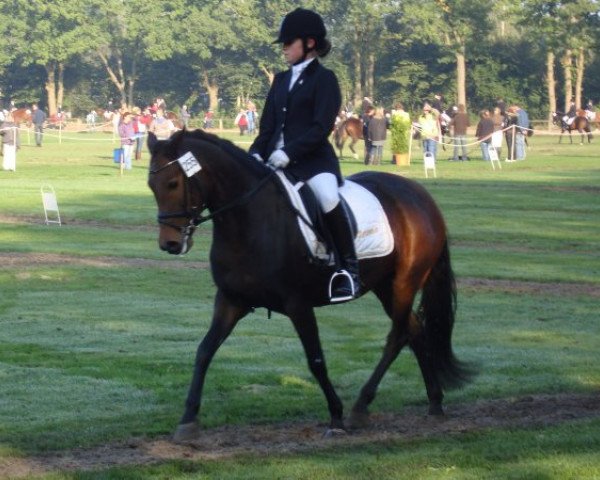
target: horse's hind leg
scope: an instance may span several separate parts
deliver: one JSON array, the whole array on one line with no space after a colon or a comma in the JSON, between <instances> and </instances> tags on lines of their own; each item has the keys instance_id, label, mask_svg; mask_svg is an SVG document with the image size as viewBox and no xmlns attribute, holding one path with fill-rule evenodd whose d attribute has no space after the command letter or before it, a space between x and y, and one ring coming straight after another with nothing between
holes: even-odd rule
<instances>
[{"instance_id":1,"label":"horse's hind leg","mask_svg":"<svg viewBox=\"0 0 600 480\"><path fill-rule=\"evenodd\" d=\"M404 288L403 295L398 295L394 298L391 285L380 290L374 290L383 305L386 312L392 320L392 324L381 359L369 379L362 388L351 412L350 423L352 427L357 428L367 425L369 416L368 407L375 397L378 386L389 367L397 357L404 346L408 343L410 334L408 323L410 315L415 292Z\"/></svg>"},{"instance_id":2,"label":"horse's hind leg","mask_svg":"<svg viewBox=\"0 0 600 480\"><path fill-rule=\"evenodd\" d=\"M326 398L331 419L330 424L330 428L327 434L329 435L344 431L343 416L343 405L332 384L328 375L320 340L315 316L312 308L304 307L287 312L299 336L305 352L309 368L311 372L318 382Z\"/></svg>"}]
</instances>

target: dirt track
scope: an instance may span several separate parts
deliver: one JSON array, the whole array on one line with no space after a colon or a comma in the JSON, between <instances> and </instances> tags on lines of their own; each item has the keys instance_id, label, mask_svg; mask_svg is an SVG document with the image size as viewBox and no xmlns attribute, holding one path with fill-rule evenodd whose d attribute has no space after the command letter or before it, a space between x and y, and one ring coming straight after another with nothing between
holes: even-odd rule
<instances>
[{"instance_id":1,"label":"dirt track","mask_svg":"<svg viewBox=\"0 0 600 480\"><path fill-rule=\"evenodd\" d=\"M206 430L198 441L184 445L176 445L166 437L150 439L136 438L124 443L109 444L87 449L77 449L28 458L0 460L0 477L23 478L31 475L60 471L98 470L118 466L147 465L173 460L209 460L247 454L254 455L272 455L315 450L335 446L352 446L366 443L390 441L409 441L414 439L447 435L455 435L501 428L523 428L553 425L565 422L600 417L600 391L590 395L563 394L559 395L542 395L478 402L474 404L452 406L447 409L447 416L441 420L423 415L424 408L412 408L401 414L378 414L372 416L372 425L368 428L330 439L322 438L326 426L307 423L286 423L256 426L229 426Z\"/></svg>"}]
</instances>

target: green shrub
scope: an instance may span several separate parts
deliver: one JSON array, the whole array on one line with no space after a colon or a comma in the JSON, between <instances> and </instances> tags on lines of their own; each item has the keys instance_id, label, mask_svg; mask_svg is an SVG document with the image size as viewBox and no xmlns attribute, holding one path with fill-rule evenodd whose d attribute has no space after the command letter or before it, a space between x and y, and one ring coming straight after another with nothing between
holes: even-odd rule
<instances>
[{"instance_id":1,"label":"green shrub","mask_svg":"<svg viewBox=\"0 0 600 480\"><path fill-rule=\"evenodd\" d=\"M398 154L408 153L409 149L411 124L410 119L411 118L396 114L392 114L391 118L390 129L392 139L391 146L393 153Z\"/></svg>"}]
</instances>

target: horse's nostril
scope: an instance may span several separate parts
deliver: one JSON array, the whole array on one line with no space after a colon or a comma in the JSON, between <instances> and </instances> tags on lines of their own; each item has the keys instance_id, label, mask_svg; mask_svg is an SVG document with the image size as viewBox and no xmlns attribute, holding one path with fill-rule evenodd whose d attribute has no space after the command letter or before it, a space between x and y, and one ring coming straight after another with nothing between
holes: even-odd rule
<instances>
[{"instance_id":1,"label":"horse's nostril","mask_svg":"<svg viewBox=\"0 0 600 480\"><path fill-rule=\"evenodd\" d=\"M181 245L179 242L175 241L168 241L165 247L160 247L164 250L168 251L168 253L173 254L179 254L181 250Z\"/></svg>"}]
</instances>

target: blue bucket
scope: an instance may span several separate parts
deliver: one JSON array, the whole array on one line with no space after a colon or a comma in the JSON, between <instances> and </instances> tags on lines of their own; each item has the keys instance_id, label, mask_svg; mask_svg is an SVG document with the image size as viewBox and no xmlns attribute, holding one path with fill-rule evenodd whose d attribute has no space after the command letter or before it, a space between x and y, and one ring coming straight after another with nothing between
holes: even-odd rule
<instances>
[{"instance_id":1,"label":"blue bucket","mask_svg":"<svg viewBox=\"0 0 600 480\"><path fill-rule=\"evenodd\" d=\"M124 150L121 148L117 148L113 150L113 162L119 164L124 160Z\"/></svg>"}]
</instances>

